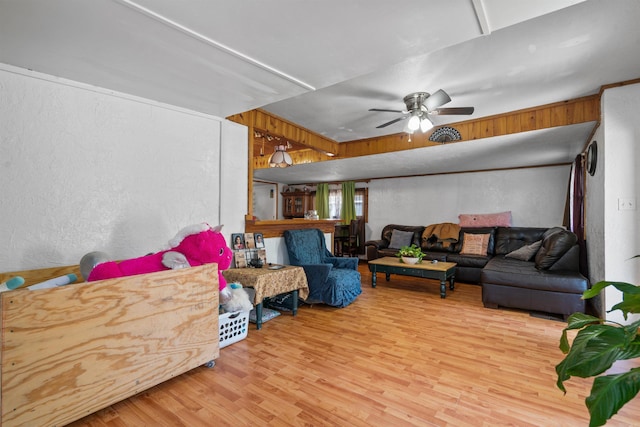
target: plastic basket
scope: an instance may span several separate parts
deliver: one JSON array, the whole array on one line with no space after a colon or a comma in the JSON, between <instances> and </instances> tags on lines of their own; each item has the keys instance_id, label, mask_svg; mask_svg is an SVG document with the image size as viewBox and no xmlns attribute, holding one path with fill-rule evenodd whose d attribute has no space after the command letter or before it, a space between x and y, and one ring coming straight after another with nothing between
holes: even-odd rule
<instances>
[{"instance_id":1,"label":"plastic basket","mask_svg":"<svg viewBox=\"0 0 640 427\"><path fill-rule=\"evenodd\" d=\"M219 315L219 347L222 348L246 338L248 331L249 315L250 311L238 311L236 312L224 313Z\"/></svg>"}]
</instances>

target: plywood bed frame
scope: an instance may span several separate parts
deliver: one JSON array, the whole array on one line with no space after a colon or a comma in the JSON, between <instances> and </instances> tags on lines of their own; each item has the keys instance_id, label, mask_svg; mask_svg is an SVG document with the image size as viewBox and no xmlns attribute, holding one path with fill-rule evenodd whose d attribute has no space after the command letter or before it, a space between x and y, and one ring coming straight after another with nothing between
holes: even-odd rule
<instances>
[{"instance_id":1,"label":"plywood bed frame","mask_svg":"<svg viewBox=\"0 0 640 427\"><path fill-rule=\"evenodd\" d=\"M1 326L1 426L60 426L71 422L201 365L212 365L219 355L218 302L218 276L216 263L202 266L86 283L77 283L51 289L36 290L18 289L0 294ZM16 275L22 276L29 285L70 273L81 276L76 266L0 274L0 283Z\"/></svg>"}]
</instances>

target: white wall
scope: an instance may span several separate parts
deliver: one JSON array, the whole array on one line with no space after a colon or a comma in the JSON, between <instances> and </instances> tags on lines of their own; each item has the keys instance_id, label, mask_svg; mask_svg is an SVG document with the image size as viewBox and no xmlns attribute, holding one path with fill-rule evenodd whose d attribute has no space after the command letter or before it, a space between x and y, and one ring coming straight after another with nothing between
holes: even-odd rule
<instances>
[{"instance_id":1,"label":"white wall","mask_svg":"<svg viewBox=\"0 0 640 427\"><path fill-rule=\"evenodd\" d=\"M115 258L133 257L162 249L178 230L187 225L204 221L214 225L232 217L243 230L246 210L246 128L227 123L222 119L54 77L0 64L0 165L2 172L0 191L0 209L3 213L0 228L0 271L6 271L76 264L86 252L103 250ZM220 148L227 146L225 134L229 134L230 142L245 150L241 162L229 162L233 157ZM234 177L242 191L229 190L227 177Z\"/></svg>"},{"instance_id":2,"label":"white wall","mask_svg":"<svg viewBox=\"0 0 640 427\"><path fill-rule=\"evenodd\" d=\"M554 166L550 167L416 177L374 180L369 183L369 212L366 239L379 239L383 227L388 224L415 225L426 225L444 222L459 223L458 214L493 213L511 210L513 226L547 227L562 225L567 194L570 166Z\"/></svg>"},{"instance_id":3,"label":"white wall","mask_svg":"<svg viewBox=\"0 0 640 427\"><path fill-rule=\"evenodd\" d=\"M596 131L591 141L597 141L598 151L598 157L595 174L592 176L587 173L585 183L585 235L587 250L588 271L590 283L593 284L606 279L604 274L605 270L604 259L605 261L605 229L604 225L605 221L604 201L605 187L605 160L606 154L605 150L606 142L604 138L604 130L602 124ZM597 297L594 301L600 316L604 315L604 311L603 298Z\"/></svg>"},{"instance_id":4,"label":"white wall","mask_svg":"<svg viewBox=\"0 0 640 427\"><path fill-rule=\"evenodd\" d=\"M278 219L278 208L281 203L278 203L281 198L278 184L272 183L253 181L253 215L262 220L274 220Z\"/></svg>"},{"instance_id":5,"label":"white wall","mask_svg":"<svg viewBox=\"0 0 640 427\"><path fill-rule=\"evenodd\" d=\"M248 202L248 130L246 126L225 120L222 124L222 133L221 162L217 167L221 171L220 182L220 223L224 225L223 230L226 240L230 243L231 233L244 232L245 223L244 216L247 212Z\"/></svg>"},{"instance_id":6,"label":"white wall","mask_svg":"<svg viewBox=\"0 0 640 427\"><path fill-rule=\"evenodd\" d=\"M604 249L603 253L604 271L598 270L594 272L596 278L611 281L621 281L639 285L640 281L640 259L629 259L634 256L640 254L640 218L636 204L640 198L640 172L638 168L640 156L640 123L637 117L640 110L640 84L610 88L604 92L602 98L602 124L604 136L601 150L601 158L597 165L603 167L604 192L598 200L598 192L590 204L596 204L591 211L599 211L598 202L603 204ZM621 295L615 288L609 288L605 295L605 304L607 311L621 300ZM619 199L633 200L635 207L631 210L619 210ZM607 315L608 319L622 322L623 318L619 310ZM591 230L597 236L598 230ZM600 269L602 260L597 265ZM594 213L593 217L598 218Z\"/></svg>"}]
</instances>

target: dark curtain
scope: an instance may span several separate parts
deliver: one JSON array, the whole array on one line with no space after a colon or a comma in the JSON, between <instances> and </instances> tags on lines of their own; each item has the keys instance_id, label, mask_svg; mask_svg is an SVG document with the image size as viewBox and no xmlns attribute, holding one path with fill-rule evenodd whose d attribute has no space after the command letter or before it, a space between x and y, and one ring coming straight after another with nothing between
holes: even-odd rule
<instances>
[{"instance_id":1,"label":"dark curtain","mask_svg":"<svg viewBox=\"0 0 640 427\"><path fill-rule=\"evenodd\" d=\"M578 244L580 247L580 271L583 276L588 277L587 257L584 224L584 198L585 182L583 156L578 154L572 166L571 180L573 184L572 188L571 207L571 212L569 228L578 238Z\"/></svg>"}]
</instances>

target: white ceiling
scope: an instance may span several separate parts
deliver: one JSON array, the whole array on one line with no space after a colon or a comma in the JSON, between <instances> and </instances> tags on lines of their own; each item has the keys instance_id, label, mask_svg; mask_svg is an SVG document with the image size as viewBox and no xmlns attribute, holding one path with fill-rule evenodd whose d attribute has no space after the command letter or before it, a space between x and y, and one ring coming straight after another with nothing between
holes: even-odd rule
<instances>
[{"instance_id":1,"label":"white ceiling","mask_svg":"<svg viewBox=\"0 0 640 427\"><path fill-rule=\"evenodd\" d=\"M241 1L169 0L0 0L0 62L168 103L221 117L260 107L339 142L401 132L402 122L380 130L375 127L396 117L393 113L368 112L369 108L403 109L402 97L411 92L446 90L453 100L446 107L475 106L473 116L434 116L436 125L512 111L597 93L602 85L640 77L640 2L636 0L455 0L353 1L245 0ZM383 163L387 176L477 169L480 157L485 168L561 163L569 161L582 150L592 127L582 125L363 158L330 161L256 173L262 179L291 183L362 178L371 178L372 164Z\"/></svg>"}]
</instances>

